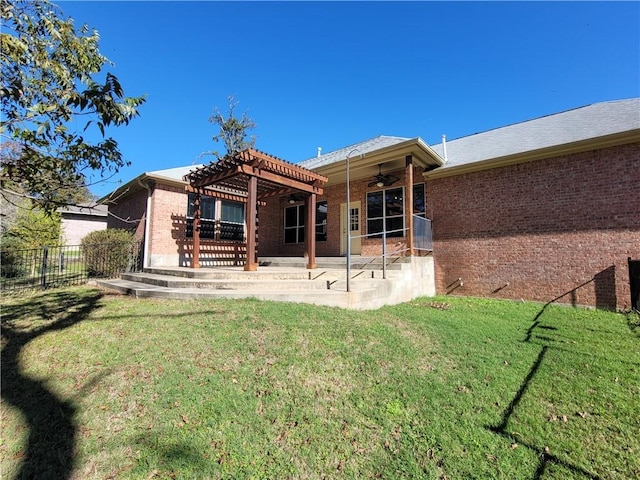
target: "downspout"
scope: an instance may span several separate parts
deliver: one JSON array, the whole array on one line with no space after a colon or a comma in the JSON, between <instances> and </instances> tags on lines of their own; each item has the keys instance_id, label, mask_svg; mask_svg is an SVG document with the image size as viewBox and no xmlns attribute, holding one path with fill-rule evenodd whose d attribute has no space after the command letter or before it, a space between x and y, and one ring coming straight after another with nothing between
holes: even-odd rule
<instances>
[{"instance_id":1,"label":"downspout","mask_svg":"<svg viewBox=\"0 0 640 480\"><path fill-rule=\"evenodd\" d=\"M144 183L138 178L138 182L140 186L146 189L148 193L146 202L145 221L144 243L143 258L143 268L147 268L150 267L149 249L150 237L150 216L152 204L152 194L153 190L148 183Z\"/></svg>"}]
</instances>

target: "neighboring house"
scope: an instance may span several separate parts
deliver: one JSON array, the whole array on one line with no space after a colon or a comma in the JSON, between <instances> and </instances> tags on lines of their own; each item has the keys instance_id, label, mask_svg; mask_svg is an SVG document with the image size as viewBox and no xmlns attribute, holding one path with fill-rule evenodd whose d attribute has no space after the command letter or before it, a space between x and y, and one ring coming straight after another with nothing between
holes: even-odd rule
<instances>
[{"instance_id":1,"label":"neighboring house","mask_svg":"<svg viewBox=\"0 0 640 480\"><path fill-rule=\"evenodd\" d=\"M94 203L88 203L75 206L68 206L57 210L61 215L61 228L65 244L70 245L80 245L82 239L88 234L97 230L103 230L107 228L107 222L108 210L107 206Z\"/></svg>"},{"instance_id":2,"label":"neighboring house","mask_svg":"<svg viewBox=\"0 0 640 480\"><path fill-rule=\"evenodd\" d=\"M558 302L626 309L631 302L627 259L640 257L640 98L594 104L430 146L420 138L382 136L295 164L327 178L315 199L315 252L319 257L345 255L347 228L352 232L351 254L369 256L382 254L381 232L386 225L388 255L426 254L405 231L412 224L432 221L436 285L437 292ZM142 174L100 201L109 205L109 225L134 229L145 242L146 266L190 266L193 253L194 195L186 193L187 182L208 168L196 165ZM222 182L200 199L201 236L200 257L202 265L244 264L246 191L233 191ZM270 193L259 201L257 251L259 256L304 256L308 249L305 240L307 209L304 195ZM349 188L345 187L348 163ZM350 208L346 208L348 191Z\"/></svg>"}]
</instances>

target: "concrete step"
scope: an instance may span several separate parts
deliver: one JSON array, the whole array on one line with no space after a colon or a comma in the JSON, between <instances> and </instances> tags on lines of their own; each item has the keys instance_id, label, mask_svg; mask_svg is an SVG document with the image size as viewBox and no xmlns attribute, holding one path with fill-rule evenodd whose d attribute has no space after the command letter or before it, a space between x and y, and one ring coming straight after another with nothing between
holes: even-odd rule
<instances>
[{"instance_id":1,"label":"concrete step","mask_svg":"<svg viewBox=\"0 0 640 480\"><path fill-rule=\"evenodd\" d=\"M216 298L253 298L284 302L306 303L362 310L379 308L384 305L396 304L426 293L431 294L433 277L432 258L424 259L414 259L415 264L398 261L399 269L387 269L384 280L382 270L373 268L355 268L353 262L350 271L350 288L347 292L346 264L334 269L329 267L310 269L300 266L304 259L285 259L286 267L263 263L255 272L246 272L242 266L215 267L195 269L180 267L147 268L143 273L127 274L116 280L99 280L98 285L137 297L151 297L181 299ZM426 279L427 283L416 283L416 278Z\"/></svg>"},{"instance_id":2,"label":"concrete step","mask_svg":"<svg viewBox=\"0 0 640 480\"><path fill-rule=\"evenodd\" d=\"M101 280L97 282L99 286L110 289L139 298L194 299L202 299L206 298L227 299L254 298L267 301L302 303L353 309L367 309L378 308L384 304L377 288L365 285L365 282L353 282L350 293L341 285L331 289L289 290L276 289L272 290L255 290L251 289L237 290L208 289L196 288L173 288L153 285L122 279L113 279L111 280Z\"/></svg>"},{"instance_id":3,"label":"concrete step","mask_svg":"<svg viewBox=\"0 0 640 480\"><path fill-rule=\"evenodd\" d=\"M279 267L306 268L306 260L302 257L259 257L259 265L266 267ZM379 270L383 270L382 257L351 256L351 268L356 269ZM318 269L346 269L346 257L320 257L316 259L316 265ZM387 269L396 270L405 268L408 263L408 257L391 257L387 259Z\"/></svg>"},{"instance_id":4,"label":"concrete step","mask_svg":"<svg viewBox=\"0 0 640 480\"><path fill-rule=\"evenodd\" d=\"M319 279L310 279L306 277L294 278L271 278L263 275L259 278L250 278L245 275L228 275L220 277L202 277L192 278L156 273L143 272L122 274L120 279L143 284L169 288L189 288L227 290L241 290L245 289L256 290L273 290L275 281L279 290L305 290L326 289L330 288L327 283L331 280Z\"/></svg>"}]
</instances>

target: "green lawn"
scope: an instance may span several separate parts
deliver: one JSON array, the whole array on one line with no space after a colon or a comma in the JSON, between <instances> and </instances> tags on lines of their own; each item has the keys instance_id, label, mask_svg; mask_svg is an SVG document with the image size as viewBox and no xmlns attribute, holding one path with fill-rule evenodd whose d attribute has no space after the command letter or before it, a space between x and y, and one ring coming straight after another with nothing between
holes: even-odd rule
<instances>
[{"instance_id":1,"label":"green lawn","mask_svg":"<svg viewBox=\"0 0 640 480\"><path fill-rule=\"evenodd\" d=\"M541 304L446 297L419 300L370 312L345 311L333 308L254 301L182 301L136 300L85 288L53 291L2 302L2 389L0 454L3 478L74 479L336 478L531 479L627 479L640 477L640 329L637 316Z\"/></svg>"}]
</instances>

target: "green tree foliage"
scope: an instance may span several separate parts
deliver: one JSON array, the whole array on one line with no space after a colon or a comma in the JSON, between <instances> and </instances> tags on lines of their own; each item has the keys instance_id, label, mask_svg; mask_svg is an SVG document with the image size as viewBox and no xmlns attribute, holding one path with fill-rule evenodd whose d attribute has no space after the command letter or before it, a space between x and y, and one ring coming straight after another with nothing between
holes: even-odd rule
<instances>
[{"instance_id":1,"label":"green tree foliage","mask_svg":"<svg viewBox=\"0 0 640 480\"><path fill-rule=\"evenodd\" d=\"M242 113L240 118L235 116L234 111L240 102L235 101L234 96L228 98L229 104L226 116L216 106L212 115L209 119L210 122L218 126L220 130L218 134L212 137L215 142L222 142L225 148L227 154L232 154L249 148L253 148L255 144L255 135L248 138L248 132L256 126L254 122L248 117L246 112ZM215 150L212 154L219 158L222 156Z\"/></svg>"},{"instance_id":2,"label":"green tree foliage","mask_svg":"<svg viewBox=\"0 0 640 480\"><path fill-rule=\"evenodd\" d=\"M1 173L4 189L18 189L33 197L46 212L53 212L59 205L67 203L69 191L85 183L86 175L97 171L103 177L114 173L128 163L123 159L115 139L105 136L106 127L125 125L138 114L138 107L144 103L144 97L125 97L119 81L113 74L103 71L103 67L111 62L98 51L99 33L84 25L77 32L72 18L63 18L61 10L47 0L0 0L2 27L0 34L0 55L2 83L0 87L0 95L2 119L0 127L3 142L12 140L18 147L14 155L2 157ZM79 131L73 127L74 121L85 119L83 129ZM93 142L85 138L99 132L98 141Z\"/></svg>"},{"instance_id":3,"label":"green tree foliage","mask_svg":"<svg viewBox=\"0 0 640 480\"><path fill-rule=\"evenodd\" d=\"M0 276L7 278L18 277L29 273L21 260L25 254L24 250L37 249L47 246L57 246L61 244L62 238L61 215L56 212L46 213L36 208L28 208L24 207L17 208L17 214L10 227L0 237L1 246L0 251Z\"/></svg>"},{"instance_id":4,"label":"green tree foliage","mask_svg":"<svg viewBox=\"0 0 640 480\"><path fill-rule=\"evenodd\" d=\"M56 246L60 244L62 239L61 222L61 215L55 211L47 214L43 211L36 208L19 208L14 224L3 234L3 248L5 243L5 238L12 238L11 243L14 247L22 249L38 248L45 246Z\"/></svg>"},{"instance_id":5,"label":"green tree foliage","mask_svg":"<svg viewBox=\"0 0 640 480\"><path fill-rule=\"evenodd\" d=\"M107 229L92 232L85 236L81 242L81 247L86 266L90 276L106 277L113 276L128 270L128 268L136 259L139 252L137 252L137 244L132 233L126 230L120 229Z\"/></svg>"}]
</instances>

